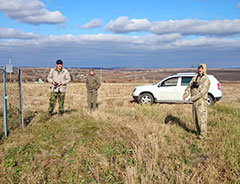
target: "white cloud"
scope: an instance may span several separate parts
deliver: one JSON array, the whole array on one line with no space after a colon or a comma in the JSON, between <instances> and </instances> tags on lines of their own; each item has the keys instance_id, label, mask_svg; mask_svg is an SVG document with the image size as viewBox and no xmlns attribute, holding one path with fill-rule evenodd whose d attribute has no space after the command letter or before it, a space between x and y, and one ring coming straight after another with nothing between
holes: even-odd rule
<instances>
[{"instance_id":1,"label":"white cloud","mask_svg":"<svg viewBox=\"0 0 240 184\"><path fill-rule=\"evenodd\" d=\"M6 13L6 15L12 19L15 19L20 22L37 25L42 24L58 24L62 25L66 22L66 18L58 11L49 11L43 7L46 7L43 3L38 0L0 0L0 11L2 11Z\"/></svg>"},{"instance_id":2,"label":"white cloud","mask_svg":"<svg viewBox=\"0 0 240 184\"><path fill-rule=\"evenodd\" d=\"M236 40L232 39L216 38L200 37L195 39L189 40L178 40L172 44L174 44L174 47L189 47L194 49L195 48L199 48L203 47L208 49L211 50L217 49L221 50L223 49L227 49L237 46L235 47L240 48L240 42Z\"/></svg>"},{"instance_id":3,"label":"white cloud","mask_svg":"<svg viewBox=\"0 0 240 184\"><path fill-rule=\"evenodd\" d=\"M84 25L81 26L81 28L88 29L99 27L102 25L102 21L99 19L94 19L92 20L88 23Z\"/></svg>"},{"instance_id":4,"label":"white cloud","mask_svg":"<svg viewBox=\"0 0 240 184\"><path fill-rule=\"evenodd\" d=\"M3 39L7 39L11 38L10 39L14 38L19 39L29 39L36 38L36 36L32 33L25 33L19 30L7 28L0 28L0 38Z\"/></svg>"},{"instance_id":5,"label":"white cloud","mask_svg":"<svg viewBox=\"0 0 240 184\"><path fill-rule=\"evenodd\" d=\"M105 29L111 31L111 32L120 33L124 33L136 31L147 31L151 24L147 19L129 19L129 18L125 16L120 16L122 17L119 17L115 20L111 20L105 27Z\"/></svg>"},{"instance_id":6,"label":"white cloud","mask_svg":"<svg viewBox=\"0 0 240 184\"><path fill-rule=\"evenodd\" d=\"M240 9L240 3L238 3L236 7Z\"/></svg>"},{"instance_id":7,"label":"white cloud","mask_svg":"<svg viewBox=\"0 0 240 184\"><path fill-rule=\"evenodd\" d=\"M156 34L177 33L179 33L183 35L200 35L221 36L229 36L236 35L240 34L240 19L230 20L216 20L210 21L191 19L187 19L183 20L171 20L167 21L153 22L151 27L149 31Z\"/></svg>"},{"instance_id":8,"label":"white cloud","mask_svg":"<svg viewBox=\"0 0 240 184\"><path fill-rule=\"evenodd\" d=\"M119 35L109 34L83 35L75 36L70 34L68 35L63 35L59 36L53 35L37 37L35 39L25 40L12 40L1 42L2 45L21 45L24 49L24 46L29 46L33 47L37 45L39 47L46 48L54 46L57 48L66 48L66 44L69 46L68 49L76 50L76 46L85 48L94 48L98 50L105 49L119 48L121 50L139 50L137 49L146 50L153 50L176 49L182 49L190 47L195 48L199 47L203 48L204 47L211 50L211 48L228 48L235 47L240 48L240 41L232 39L216 38L201 37L192 39L186 39L178 34L160 35L136 36Z\"/></svg>"},{"instance_id":9,"label":"white cloud","mask_svg":"<svg viewBox=\"0 0 240 184\"><path fill-rule=\"evenodd\" d=\"M76 36L71 34L58 36L54 35L36 37L32 39L9 39L0 41L0 58L7 58L11 54L15 59L14 65L23 66L48 66L52 64L48 61L53 61L53 66L57 58L63 58L65 65L70 66L80 67L84 66L91 67L95 66L100 67L128 66L135 67L181 67L190 66L195 63L196 65L204 59L209 62L208 65L214 67L213 61L220 67L240 66L240 58L239 54L240 44L240 40L231 39L227 39L219 37L193 37L195 38L184 37L179 34L173 34L157 35L155 34L143 36L134 36L113 34L80 35ZM0 66L6 64L2 61L0 61ZM225 63L225 65L218 64L221 62Z\"/></svg>"},{"instance_id":10,"label":"white cloud","mask_svg":"<svg viewBox=\"0 0 240 184\"><path fill-rule=\"evenodd\" d=\"M162 34L178 33L184 35L197 35L220 36L225 36L240 35L240 19L231 20L225 19L227 20L214 20L210 21L195 19L176 20L162 21L154 22L150 22L146 19L130 19L127 17L120 17L115 20L111 20L105 27L106 30L116 33L121 33L138 32L143 31L161 35Z\"/></svg>"}]
</instances>

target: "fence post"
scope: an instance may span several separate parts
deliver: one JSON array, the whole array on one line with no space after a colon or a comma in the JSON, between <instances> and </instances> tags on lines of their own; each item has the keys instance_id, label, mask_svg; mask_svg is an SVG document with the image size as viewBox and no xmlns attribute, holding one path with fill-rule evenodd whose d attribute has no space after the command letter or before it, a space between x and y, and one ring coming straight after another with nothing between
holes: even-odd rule
<instances>
[{"instance_id":1,"label":"fence post","mask_svg":"<svg viewBox=\"0 0 240 184\"><path fill-rule=\"evenodd\" d=\"M18 78L19 92L19 101L20 115L20 119L23 129L24 127L24 115L23 106L22 91L22 74L21 69L19 69L18 74Z\"/></svg>"},{"instance_id":2,"label":"fence post","mask_svg":"<svg viewBox=\"0 0 240 184\"><path fill-rule=\"evenodd\" d=\"M3 85L4 89L3 91L4 95L3 96L4 100L3 98L4 104L4 124L5 135L6 139L8 136L8 132L7 119L7 101L6 86L6 72L7 71L3 70Z\"/></svg>"}]
</instances>

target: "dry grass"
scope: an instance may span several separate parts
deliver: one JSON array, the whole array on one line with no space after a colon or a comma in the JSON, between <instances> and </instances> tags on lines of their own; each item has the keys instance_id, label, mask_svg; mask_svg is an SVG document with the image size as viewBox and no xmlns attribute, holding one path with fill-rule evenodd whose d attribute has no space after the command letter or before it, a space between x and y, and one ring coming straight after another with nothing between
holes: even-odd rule
<instances>
[{"instance_id":1,"label":"dry grass","mask_svg":"<svg viewBox=\"0 0 240 184\"><path fill-rule=\"evenodd\" d=\"M208 138L202 142L195 139L194 128L191 116L191 105L177 104L155 104L151 106L142 106L132 102L131 92L136 84L102 84L99 93L99 107L97 111L90 114L87 111L85 84L75 83L68 86L65 107L66 112L62 118L55 116L48 118L45 113L48 107L49 89L49 84L23 84L25 112L30 111L35 112L36 116L25 129L18 129L11 133L10 137L0 145L0 183L127 183L131 184L142 183L239 183L240 174L240 127L239 123L240 117L240 97L238 92L240 84L223 83L223 97L220 102L209 108L209 115Z\"/></svg>"}]
</instances>

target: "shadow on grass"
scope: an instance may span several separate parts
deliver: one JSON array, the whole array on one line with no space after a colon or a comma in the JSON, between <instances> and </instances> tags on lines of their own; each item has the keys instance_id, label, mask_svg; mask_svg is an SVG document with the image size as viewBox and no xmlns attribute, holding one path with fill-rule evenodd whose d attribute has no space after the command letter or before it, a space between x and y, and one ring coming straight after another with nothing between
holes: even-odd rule
<instances>
[{"instance_id":1,"label":"shadow on grass","mask_svg":"<svg viewBox=\"0 0 240 184\"><path fill-rule=\"evenodd\" d=\"M63 110L65 111L62 113L67 114L71 114L72 112L76 112L79 110L75 109L71 109L67 110ZM48 112L44 112L46 113L42 113L47 117L49 117L48 120L50 118ZM57 112L53 112L52 115L53 116L59 115L59 113Z\"/></svg>"},{"instance_id":2,"label":"shadow on grass","mask_svg":"<svg viewBox=\"0 0 240 184\"><path fill-rule=\"evenodd\" d=\"M77 112L79 110L75 109L68 109L70 110L65 110L64 113L69 114L73 112Z\"/></svg>"},{"instance_id":3,"label":"shadow on grass","mask_svg":"<svg viewBox=\"0 0 240 184\"><path fill-rule=\"evenodd\" d=\"M28 112L27 110L24 114L24 126L26 127L35 122L40 123L44 123L50 119L51 118L48 113L48 112L29 111ZM8 129L7 131L8 137L11 136L12 132L19 128L23 128L21 123L20 118L19 110L16 108L9 108L8 113L7 111L8 118L7 116L8 124ZM0 126L0 145L5 139L5 133L3 129L3 126ZM73 112L77 112L77 109L72 109L64 111L64 113L69 114ZM56 112L52 114L55 116L59 113ZM0 114L0 118L2 116L1 112ZM35 120L35 121L32 120L36 119Z\"/></svg>"},{"instance_id":4,"label":"shadow on grass","mask_svg":"<svg viewBox=\"0 0 240 184\"><path fill-rule=\"evenodd\" d=\"M196 131L191 129L187 127L185 122L181 121L180 118L174 116L170 114L171 115L169 115L166 117L164 122L166 123L164 124L168 124L170 122L174 123L181 127L182 128L186 131L194 134L198 134L197 133Z\"/></svg>"},{"instance_id":5,"label":"shadow on grass","mask_svg":"<svg viewBox=\"0 0 240 184\"><path fill-rule=\"evenodd\" d=\"M130 100L129 103L139 103L135 100Z\"/></svg>"},{"instance_id":6,"label":"shadow on grass","mask_svg":"<svg viewBox=\"0 0 240 184\"><path fill-rule=\"evenodd\" d=\"M22 126L21 119L19 112L20 111L16 108L9 108L7 112L7 133L8 137L11 136L11 135L16 129L23 128ZM36 112L28 111L24 113L24 125L25 127L29 125L29 123L33 120L36 115ZM2 144L6 138L5 136L4 125L1 125L0 128L0 144ZM2 118L1 120L3 121Z\"/></svg>"}]
</instances>

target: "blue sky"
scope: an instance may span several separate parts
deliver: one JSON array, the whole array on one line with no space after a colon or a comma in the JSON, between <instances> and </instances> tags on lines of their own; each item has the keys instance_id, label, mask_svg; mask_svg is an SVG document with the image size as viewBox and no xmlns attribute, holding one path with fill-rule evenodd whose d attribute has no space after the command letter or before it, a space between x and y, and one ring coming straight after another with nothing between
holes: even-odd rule
<instances>
[{"instance_id":1,"label":"blue sky","mask_svg":"<svg viewBox=\"0 0 240 184\"><path fill-rule=\"evenodd\" d=\"M12 61L14 66L35 66L45 67L54 66L57 59L62 59L66 67L187 67L196 66L200 63L207 63L208 67L229 68L240 67L240 0L147 0L123 0L119 1L107 0L100 1L94 0L83 1L79 0L0 0L0 66L4 66L8 61L8 57L12 55Z\"/></svg>"}]
</instances>

